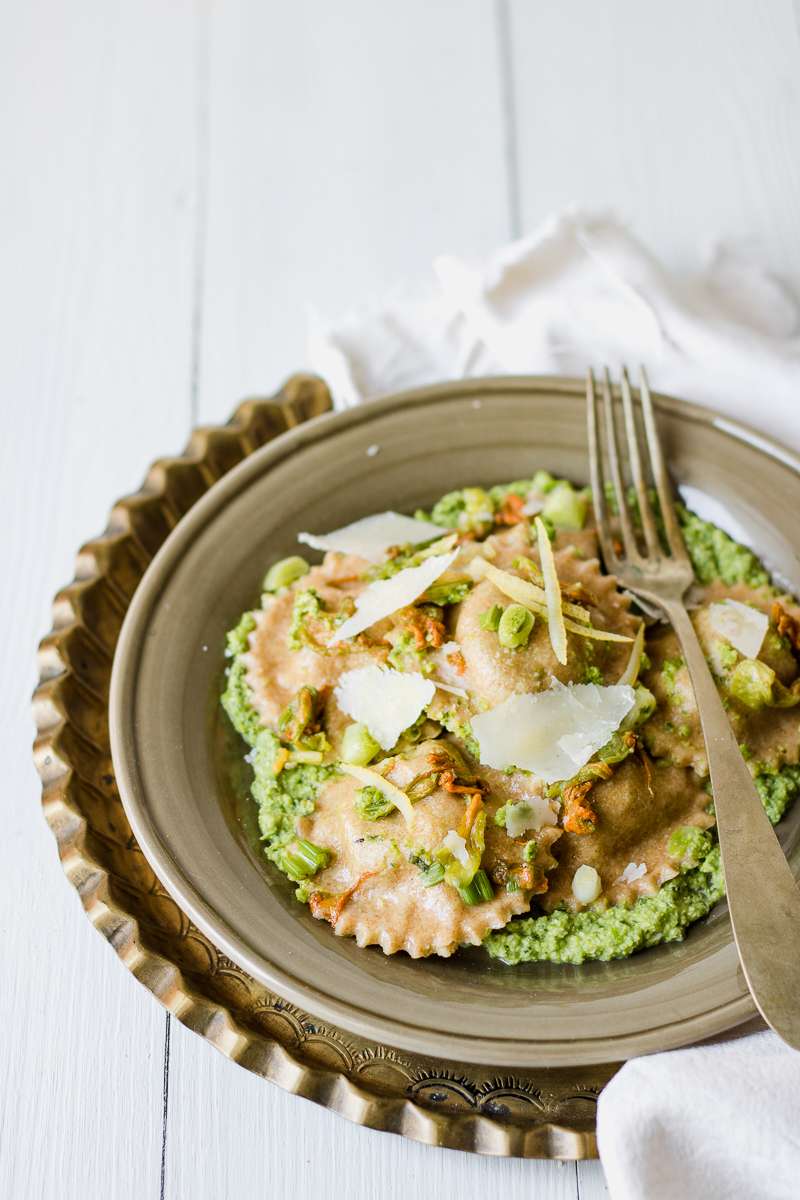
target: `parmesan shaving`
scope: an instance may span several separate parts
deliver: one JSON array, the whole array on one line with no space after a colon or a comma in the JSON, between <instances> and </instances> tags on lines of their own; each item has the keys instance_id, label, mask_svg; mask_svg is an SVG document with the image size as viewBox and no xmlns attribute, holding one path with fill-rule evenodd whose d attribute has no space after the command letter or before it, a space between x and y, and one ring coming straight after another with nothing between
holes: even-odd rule
<instances>
[{"instance_id":1,"label":"parmesan shaving","mask_svg":"<svg viewBox=\"0 0 800 1200\"><path fill-rule=\"evenodd\" d=\"M469 564L468 571L477 579L487 578L504 594L515 601L544 614L547 610L547 597L544 588L509 572L498 569L481 559L475 559ZM580 622L588 625L590 618L586 610L580 606L562 601L562 610Z\"/></svg>"},{"instance_id":2,"label":"parmesan shaving","mask_svg":"<svg viewBox=\"0 0 800 1200\"><path fill-rule=\"evenodd\" d=\"M364 786L371 786L376 788L389 799L402 814L409 825L413 819L413 807L407 794L382 776L378 772L365 767L361 767L343 763L339 763L338 768L342 773L352 776Z\"/></svg>"},{"instance_id":3,"label":"parmesan shaving","mask_svg":"<svg viewBox=\"0 0 800 1200\"><path fill-rule=\"evenodd\" d=\"M709 621L714 631L726 640L746 658L756 658L761 648L769 623L768 616L756 608L732 599L726 599L722 602L710 604L708 611Z\"/></svg>"},{"instance_id":4,"label":"parmesan shaving","mask_svg":"<svg viewBox=\"0 0 800 1200\"><path fill-rule=\"evenodd\" d=\"M432 678L431 681L438 689L452 694L463 699L468 699L468 693L465 689L447 684L436 678Z\"/></svg>"},{"instance_id":5,"label":"parmesan shaving","mask_svg":"<svg viewBox=\"0 0 800 1200\"><path fill-rule=\"evenodd\" d=\"M450 830L443 839L442 844L462 866L467 867L470 865L470 858L465 839L454 830Z\"/></svg>"},{"instance_id":6,"label":"parmesan shaving","mask_svg":"<svg viewBox=\"0 0 800 1200\"><path fill-rule=\"evenodd\" d=\"M567 630L578 635L591 640L619 642L620 643L631 643L634 639L627 635L618 634L610 631L600 629L587 625L583 625L573 621L568 618L564 618L564 624Z\"/></svg>"},{"instance_id":7,"label":"parmesan shaving","mask_svg":"<svg viewBox=\"0 0 800 1200\"><path fill-rule=\"evenodd\" d=\"M515 838L520 837L530 830L537 831L547 825L552 825L556 823L555 816L548 802L544 796L533 796L527 799L517 802L513 802L505 804L505 820L506 830L509 836Z\"/></svg>"},{"instance_id":8,"label":"parmesan shaving","mask_svg":"<svg viewBox=\"0 0 800 1200\"><path fill-rule=\"evenodd\" d=\"M541 566L547 603L548 631L552 647L557 660L564 666L567 662L567 633L561 606L562 598L552 547L548 533L541 518L536 517L535 522Z\"/></svg>"},{"instance_id":9,"label":"parmesan shaving","mask_svg":"<svg viewBox=\"0 0 800 1200\"><path fill-rule=\"evenodd\" d=\"M646 863L637 864L633 862L629 862L619 877L618 882L627 883L633 883L645 875L647 871Z\"/></svg>"},{"instance_id":10,"label":"parmesan shaving","mask_svg":"<svg viewBox=\"0 0 800 1200\"><path fill-rule=\"evenodd\" d=\"M334 690L334 695L339 708L365 727L383 749L388 750L394 746L402 733L411 726L434 697L435 689L433 682L418 672L401 672L372 664L342 674Z\"/></svg>"},{"instance_id":11,"label":"parmesan shaving","mask_svg":"<svg viewBox=\"0 0 800 1200\"><path fill-rule=\"evenodd\" d=\"M633 644L628 662L618 681L620 685L634 686L637 681L641 662L642 654L644 650L645 632L644 622L641 622Z\"/></svg>"},{"instance_id":12,"label":"parmesan shaving","mask_svg":"<svg viewBox=\"0 0 800 1200\"><path fill-rule=\"evenodd\" d=\"M399 609L411 604L429 588L452 564L457 556L458 550L428 558L418 566L405 568L390 578L373 582L358 595L355 601L356 612L335 630L329 644L335 644L347 638L353 637Z\"/></svg>"},{"instance_id":13,"label":"parmesan shaving","mask_svg":"<svg viewBox=\"0 0 800 1200\"><path fill-rule=\"evenodd\" d=\"M545 503L545 498L543 494L532 489L527 495L521 511L525 516L534 516L538 514L543 510Z\"/></svg>"},{"instance_id":14,"label":"parmesan shaving","mask_svg":"<svg viewBox=\"0 0 800 1200\"><path fill-rule=\"evenodd\" d=\"M449 641L430 654L430 661L435 669L437 678L451 689L455 688L457 692L466 695L461 686L463 671L458 671L451 658L457 656L463 667L463 658L460 645L454 641Z\"/></svg>"},{"instance_id":15,"label":"parmesan shaving","mask_svg":"<svg viewBox=\"0 0 800 1200\"><path fill-rule=\"evenodd\" d=\"M366 517L327 534L319 535L303 532L298 535L298 541L320 551L334 551L358 556L372 562L381 561L390 547L409 544L416 545L434 540L449 533L448 529L391 511Z\"/></svg>"},{"instance_id":16,"label":"parmesan shaving","mask_svg":"<svg viewBox=\"0 0 800 1200\"><path fill-rule=\"evenodd\" d=\"M634 688L622 685L579 684L567 687L554 680L550 690L538 693L513 694L497 706L471 718L471 730L479 745L481 764L501 770L512 767L528 770L548 784L572 778L611 737L635 703Z\"/></svg>"}]
</instances>

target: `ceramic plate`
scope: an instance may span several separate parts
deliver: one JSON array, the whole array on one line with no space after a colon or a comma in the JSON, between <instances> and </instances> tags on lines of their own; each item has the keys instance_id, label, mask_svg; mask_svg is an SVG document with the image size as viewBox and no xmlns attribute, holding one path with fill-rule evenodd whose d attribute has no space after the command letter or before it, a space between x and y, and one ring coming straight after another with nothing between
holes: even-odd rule
<instances>
[{"instance_id":1,"label":"ceramic plate","mask_svg":"<svg viewBox=\"0 0 800 1200\"><path fill-rule=\"evenodd\" d=\"M295 550L298 530L335 528L368 513L389 508L409 511L458 486L524 477L539 466L580 481L587 477L583 388L579 381L511 378L465 381L418 390L340 414L320 417L272 442L225 476L192 508L163 546L142 580L126 617L114 662L110 706L113 757L120 790L136 838L162 883L202 930L235 962L284 997L343 1028L408 1050L470 1062L525 1067L612 1061L697 1040L746 1020L754 1011L739 969L724 905L692 929L684 942L644 952L622 962L571 967L542 964L508 968L475 949L448 959L412 960L338 938L292 899L292 886L258 855L241 822L233 818L218 757L223 635L243 610L257 603L266 564ZM657 397L660 424L672 472L694 507L752 546L793 591L800 592L795 513L800 502L800 462L759 435L683 402ZM800 872L797 813L780 830L796 871Z\"/></svg>"}]
</instances>

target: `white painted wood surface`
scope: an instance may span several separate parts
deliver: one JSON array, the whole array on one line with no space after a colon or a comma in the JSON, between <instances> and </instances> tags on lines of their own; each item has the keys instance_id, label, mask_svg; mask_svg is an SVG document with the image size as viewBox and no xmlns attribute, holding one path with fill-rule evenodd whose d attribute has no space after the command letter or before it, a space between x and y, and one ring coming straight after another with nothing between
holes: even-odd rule
<instances>
[{"instance_id":1,"label":"white painted wood surface","mask_svg":"<svg viewBox=\"0 0 800 1200\"><path fill-rule=\"evenodd\" d=\"M163 1014L91 929L64 879L38 808L38 786L28 755L34 640L48 625L48 597L70 575L74 549L102 526L110 501L136 484L151 456L179 447L194 419L219 420L244 393L268 391L303 362L307 305L333 313L423 274L436 251L482 252L568 203L613 205L669 261L688 265L702 239L719 234L753 238L776 268L800 285L800 4L795 0L679 0L659 7L630 0L472 0L340 1L170 0L169 4L32 1L4 8L0 41L2 186L0 190L0 481L5 519L0 535L0 606L8 635L0 643L4 829L0 850L1 897L0 1194L4 1197L216 1197L265 1192L280 1198L312 1193L332 1200L448 1194L597 1198L605 1194L600 1165L497 1162L427 1148L359 1129L249 1076Z\"/></svg>"}]
</instances>

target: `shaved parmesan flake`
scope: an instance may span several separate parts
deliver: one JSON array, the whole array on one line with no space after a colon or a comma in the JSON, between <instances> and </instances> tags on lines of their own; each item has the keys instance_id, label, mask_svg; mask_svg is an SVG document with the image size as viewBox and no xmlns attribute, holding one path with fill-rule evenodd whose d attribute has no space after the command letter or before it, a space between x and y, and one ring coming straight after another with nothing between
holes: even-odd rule
<instances>
[{"instance_id":1,"label":"shaved parmesan flake","mask_svg":"<svg viewBox=\"0 0 800 1200\"><path fill-rule=\"evenodd\" d=\"M631 642L635 639L628 636L597 628L590 625L581 624L568 618L564 618L565 628L579 636L592 640L625 643Z\"/></svg>"},{"instance_id":2,"label":"shaved parmesan flake","mask_svg":"<svg viewBox=\"0 0 800 1200\"><path fill-rule=\"evenodd\" d=\"M722 602L711 604L708 609L709 621L714 631L725 639L746 658L756 658L761 648L769 623L768 616L756 608L732 599L727 599Z\"/></svg>"},{"instance_id":3,"label":"shaved parmesan flake","mask_svg":"<svg viewBox=\"0 0 800 1200\"><path fill-rule=\"evenodd\" d=\"M505 804L505 824L508 835L515 838L520 837L530 830L537 831L547 825L552 825L556 823L555 815L547 799L543 796L534 796L522 801Z\"/></svg>"},{"instance_id":4,"label":"shaved parmesan flake","mask_svg":"<svg viewBox=\"0 0 800 1200\"><path fill-rule=\"evenodd\" d=\"M376 788L389 799L402 814L409 825L413 819L413 808L408 795L377 772L368 768L355 766L350 764L339 763L338 768L342 773L352 776L364 786L372 786Z\"/></svg>"},{"instance_id":5,"label":"shaved parmesan flake","mask_svg":"<svg viewBox=\"0 0 800 1200\"><path fill-rule=\"evenodd\" d=\"M562 598L552 547L546 527L540 517L535 517L535 525L547 604L548 624L548 631L552 647L557 660L564 666L567 662L567 646L566 629L561 606Z\"/></svg>"},{"instance_id":6,"label":"shaved parmesan flake","mask_svg":"<svg viewBox=\"0 0 800 1200\"><path fill-rule=\"evenodd\" d=\"M534 694L514 694L495 707L472 718L471 727L480 749L480 761L485 765L499 769L514 767L530 771L548 784L571 778L610 738L635 703L634 688L622 685L579 684L567 687L554 680L550 690Z\"/></svg>"},{"instance_id":7,"label":"shaved parmesan flake","mask_svg":"<svg viewBox=\"0 0 800 1200\"><path fill-rule=\"evenodd\" d=\"M465 568L467 572L476 582L486 577L486 571L487 563L485 558L480 555L475 555L470 559Z\"/></svg>"},{"instance_id":8,"label":"shaved parmesan flake","mask_svg":"<svg viewBox=\"0 0 800 1200\"><path fill-rule=\"evenodd\" d=\"M460 686L463 676L463 671L458 670L453 661L453 656L459 656L459 660L463 668L463 658L460 645L454 641L449 641L434 652L430 654L429 660L435 669L437 678L447 685L461 693L466 694Z\"/></svg>"},{"instance_id":9,"label":"shaved parmesan flake","mask_svg":"<svg viewBox=\"0 0 800 1200\"><path fill-rule=\"evenodd\" d=\"M369 516L324 535L315 535L303 532L298 535L298 541L320 551L335 551L359 556L372 562L381 561L389 547L408 544L417 545L446 535L451 531L428 522L402 515L392 511Z\"/></svg>"},{"instance_id":10,"label":"shaved parmesan flake","mask_svg":"<svg viewBox=\"0 0 800 1200\"><path fill-rule=\"evenodd\" d=\"M436 678L432 678L431 680L437 688L461 698L466 699L468 698L468 693L465 689L447 684Z\"/></svg>"},{"instance_id":11,"label":"shaved parmesan flake","mask_svg":"<svg viewBox=\"0 0 800 1200\"><path fill-rule=\"evenodd\" d=\"M536 584L505 571L499 569L481 559L474 559L469 565L468 569L475 579L487 578L502 592L510 598L539 612L547 613L547 594L545 589ZM563 611L580 622L588 624L590 618L586 610L580 606L562 601Z\"/></svg>"},{"instance_id":12,"label":"shaved parmesan flake","mask_svg":"<svg viewBox=\"0 0 800 1200\"><path fill-rule=\"evenodd\" d=\"M572 891L575 898L582 904L590 904L598 898L602 889L601 879L595 868L587 864L583 864L575 872L572 883Z\"/></svg>"},{"instance_id":13,"label":"shaved parmesan flake","mask_svg":"<svg viewBox=\"0 0 800 1200\"><path fill-rule=\"evenodd\" d=\"M637 864L633 862L629 862L620 876L618 882L628 883L632 883L639 879L646 874L647 870L646 864L643 863Z\"/></svg>"},{"instance_id":14,"label":"shaved parmesan flake","mask_svg":"<svg viewBox=\"0 0 800 1200\"><path fill-rule=\"evenodd\" d=\"M435 694L434 684L418 672L405 673L375 665L368 665L342 674L334 690L335 699L339 707L356 721L364 725L372 736L385 751L391 749L404 731L412 725Z\"/></svg>"},{"instance_id":15,"label":"shaved parmesan flake","mask_svg":"<svg viewBox=\"0 0 800 1200\"><path fill-rule=\"evenodd\" d=\"M544 495L536 490L532 490L527 495L521 511L525 516L534 516L540 513L544 507L545 499Z\"/></svg>"},{"instance_id":16,"label":"shaved parmesan flake","mask_svg":"<svg viewBox=\"0 0 800 1200\"><path fill-rule=\"evenodd\" d=\"M455 550L449 553L428 558L418 566L403 569L389 579L375 581L362 591L355 601L356 612L336 629L330 641L331 645L362 632L378 621L389 616L399 609L411 604L429 588L452 564L459 553Z\"/></svg>"},{"instance_id":17,"label":"shaved parmesan flake","mask_svg":"<svg viewBox=\"0 0 800 1200\"><path fill-rule=\"evenodd\" d=\"M470 857L466 847L466 840L454 830L450 830L443 839L442 844L462 866L467 867L470 865Z\"/></svg>"},{"instance_id":18,"label":"shaved parmesan flake","mask_svg":"<svg viewBox=\"0 0 800 1200\"><path fill-rule=\"evenodd\" d=\"M629 659L625 669L618 680L618 684L633 686L637 681L641 663L642 654L644 650L645 629L644 622L641 622L634 641Z\"/></svg>"}]
</instances>

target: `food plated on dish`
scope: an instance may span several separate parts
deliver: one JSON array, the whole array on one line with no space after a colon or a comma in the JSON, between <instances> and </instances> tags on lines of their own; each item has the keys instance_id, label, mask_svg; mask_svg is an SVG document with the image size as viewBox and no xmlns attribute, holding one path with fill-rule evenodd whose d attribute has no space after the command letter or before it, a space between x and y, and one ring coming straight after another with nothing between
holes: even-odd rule
<instances>
[{"instance_id":1,"label":"food plated on dish","mask_svg":"<svg viewBox=\"0 0 800 1200\"><path fill-rule=\"evenodd\" d=\"M672 630L636 604L600 566L589 493L539 469L531 478L490 488L464 487L413 517L383 511L328 534L300 534L300 541L326 556L317 567L295 554L268 567L260 607L247 611L229 635L223 706L244 742L264 854L294 883L296 897L339 935L416 957L450 954L474 944L505 963L619 958L660 942L676 940L724 896L702 733L688 675ZM776 589L752 552L683 508L680 520L696 576L694 623L770 819L777 823L800 788L800 607Z\"/></svg>"}]
</instances>

